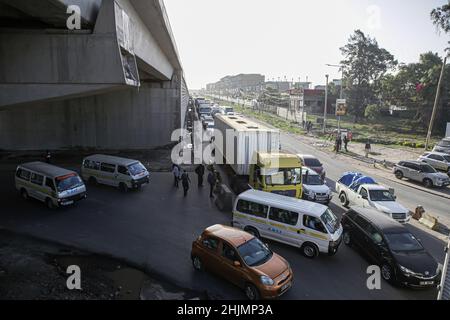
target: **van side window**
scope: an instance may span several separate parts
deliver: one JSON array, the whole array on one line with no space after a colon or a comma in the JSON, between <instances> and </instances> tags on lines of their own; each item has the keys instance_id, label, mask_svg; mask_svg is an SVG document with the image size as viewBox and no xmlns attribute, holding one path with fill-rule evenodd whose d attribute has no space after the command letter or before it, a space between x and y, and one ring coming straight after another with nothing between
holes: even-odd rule
<instances>
[{"instance_id":1,"label":"van side window","mask_svg":"<svg viewBox=\"0 0 450 320\"><path fill-rule=\"evenodd\" d=\"M56 191L56 190L53 180L47 177L46 180L46 181L45 185L51 189L52 191Z\"/></svg>"},{"instance_id":2,"label":"van side window","mask_svg":"<svg viewBox=\"0 0 450 320\"><path fill-rule=\"evenodd\" d=\"M202 242L203 246L211 250L216 250L218 246L218 241L217 239L209 238L205 238Z\"/></svg>"},{"instance_id":3,"label":"van side window","mask_svg":"<svg viewBox=\"0 0 450 320\"><path fill-rule=\"evenodd\" d=\"M101 163L101 171L107 172L110 173L114 173L115 171L115 165L110 164L106 163Z\"/></svg>"},{"instance_id":4,"label":"van side window","mask_svg":"<svg viewBox=\"0 0 450 320\"><path fill-rule=\"evenodd\" d=\"M84 168L91 168L91 161L89 160L84 160L83 165Z\"/></svg>"},{"instance_id":5,"label":"van side window","mask_svg":"<svg viewBox=\"0 0 450 320\"><path fill-rule=\"evenodd\" d=\"M269 218L274 221L280 222L286 224L293 225L293 226L297 225L298 219L298 213L285 210L272 207L271 207L269 215Z\"/></svg>"},{"instance_id":6,"label":"van side window","mask_svg":"<svg viewBox=\"0 0 450 320\"><path fill-rule=\"evenodd\" d=\"M318 218L312 216L306 215L304 215L303 218L303 223L304 227L306 227L310 229L318 231L322 233L327 233L327 232L321 220Z\"/></svg>"},{"instance_id":7,"label":"van side window","mask_svg":"<svg viewBox=\"0 0 450 320\"><path fill-rule=\"evenodd\" d=\"M30 177L30 172L23 169L20 169L18 170L16 175L20 178L24 180L29 181Z\"/></svg>"},{"instance_id":8,"label":"van side window","mask_svg":"<svg viewBox=\"0 0 450 320\"><path fill-rule=\"evenodd\" d=\"M37 175L39 174L32 173L30 179L31 183L42 186L44 177L41 175Z\"/></svg>"},{"instance_id":9,"label":"van side window","mask_svg":"<svg viewBox=\"0 0 450 320\"><path fill-rule=\"evenodd\" d=\"M256 203L244 200L239 200L237 204L237 211L247 214L262 218L267 218L268 206L263 205Z\"/></svg>"},{"instance_id":10,"label":"van side window","mask_svg":"<svg viewBox=\"0 0 450 320\"><path fill-rule=\"evenodd\" d=\"M118 166L118 173L125 175L128 175L128 169L124 166Z\"/></svg>"}]
</instances>

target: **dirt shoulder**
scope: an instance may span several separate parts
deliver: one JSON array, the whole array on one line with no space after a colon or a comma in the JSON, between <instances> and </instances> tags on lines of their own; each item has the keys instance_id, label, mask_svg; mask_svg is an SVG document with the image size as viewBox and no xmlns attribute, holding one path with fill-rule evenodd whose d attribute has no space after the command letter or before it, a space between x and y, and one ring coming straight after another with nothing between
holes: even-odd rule
<instances>
[{"instance_id":1,"label":"dirt shoulder","mask_svg":"<svg viewBox=\"0 0 450 320\"><path fill-rule=\"evenodd\" d=\"M118 260L81 251L71 248L25 236L15 234L8 231L0 230L0 300L161 300L168 299L172 300L199 299L205 298L199 293L182 289L158 280L136 268ZM69 290L66 284L68 277L67 268L73 265L79 266L81 273L81 290Z\"/></svg>"}]
</instances>

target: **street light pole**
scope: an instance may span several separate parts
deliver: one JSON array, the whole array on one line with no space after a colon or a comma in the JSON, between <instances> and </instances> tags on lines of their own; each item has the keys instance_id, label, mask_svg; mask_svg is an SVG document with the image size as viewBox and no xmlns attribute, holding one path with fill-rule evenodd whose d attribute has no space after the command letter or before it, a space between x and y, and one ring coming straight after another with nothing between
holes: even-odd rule
<instances>
[{"instance_id":1,"label":"street light pole","mask_svg":"<svg viewBox=\"0 0 450 320\"><path fill-rule=\"evenodd\" d=\"M447 59L447 55L444 59L438 84L435 100L431 118L427 135L425 147L425 151L427 151L429 146L430 141L433 128L436 115L437 107L439 100L440 96L441 86L444 74Z\"/></svg>"},{"instance_id":2,"label":"street light pole","mask_svg":"<svg viewBox=\"0 0 450 320\"><path fill-rule=\"evenodd\" d=\"M323 130L324 135L326 132L326 127L327 113L328 95L328 82L329 76L327 73L326 78L325 96L324 117Z\"/></svg>"}]
</instances>

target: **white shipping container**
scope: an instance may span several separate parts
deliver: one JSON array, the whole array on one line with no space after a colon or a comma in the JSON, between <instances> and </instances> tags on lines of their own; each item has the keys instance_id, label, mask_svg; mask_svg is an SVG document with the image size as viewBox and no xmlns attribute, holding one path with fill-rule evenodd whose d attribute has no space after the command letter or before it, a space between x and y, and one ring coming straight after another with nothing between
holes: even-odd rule
<instances>
[{"instance_id":1,"label":"white shipping container","mask_svg":"<svg viewBox=\"0 0 450 320\"><path fill-rule=\"evenodd\" d=\"M226 163L231 166L237 175L249 175L249 165L255 160L254 156L256 152L271 153L275 153L279 152L280 140L280 132L261 125L251 121L241 116L230 116L217 114L215 118L215 130L221 132L223 137L223 145L216 135L215 145L216 149L216 157L226 157ZM232 133L227 135L227 130ZM232 149L227 151L227 146Z\"/></svg>"}]
</instances>

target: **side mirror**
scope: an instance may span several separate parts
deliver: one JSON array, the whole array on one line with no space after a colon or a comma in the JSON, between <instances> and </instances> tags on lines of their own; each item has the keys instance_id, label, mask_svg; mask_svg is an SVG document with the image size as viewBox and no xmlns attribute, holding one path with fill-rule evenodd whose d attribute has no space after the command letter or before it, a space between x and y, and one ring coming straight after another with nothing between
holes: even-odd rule
<instances>
[{"instance_id":1,"label":"side mirror","mask_svg":"<svg viewBox=\"0 0 450 320\"><path fill-rule=\"evenodd\" d=\"M362 195L362 197L364 200L368 200L368 196L366 195Z\"/></svg>"},{"instance_id":2,"label":"side mirror","mask_svg":"<svg viewBox=\"0 0 450 320\"><path fill-rule=\"evenodd\" d=\"M235 267L240 267L241 265L242 264L238 261L234 261L234 263L233 263Z\"/></svg>"}]
</instances>

